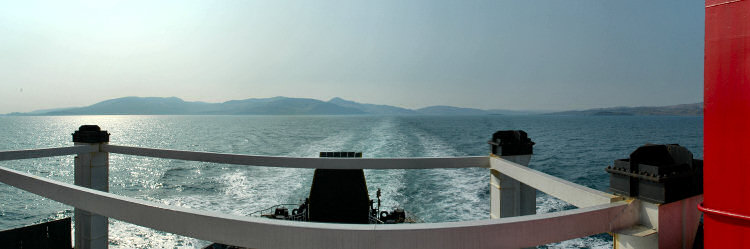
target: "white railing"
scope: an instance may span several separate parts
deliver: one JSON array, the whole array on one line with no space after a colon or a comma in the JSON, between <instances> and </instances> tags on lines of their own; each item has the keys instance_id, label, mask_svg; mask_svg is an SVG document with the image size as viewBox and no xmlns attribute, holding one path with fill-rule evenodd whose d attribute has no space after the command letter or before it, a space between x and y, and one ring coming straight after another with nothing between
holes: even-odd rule
<instances>
[{"instance_id":1,"label":"white railing","mask_svg":"<svg viewBox=\"0 0 750 249\"><path fill-rule=\"evenodd\" d=\"M464 157L434 158L310 158L288 157L260 156L229 154L216 153L159 149L108 145L102 145L103 152L151 157L229 164L273 167L302 168L341 169L415 169L438 168L463 168L476 167L489 168L489 161L487 156Z\"/></svg>"},{"instance_id":2,"label":"white railing","mask_svg":"<svg viewBox=\"0 0 750 249\"><path fill-rule=\"evenodd\" d=\"M585 207L609 203L615 201L622 200L622 198L614 195L593 189L567 181L563 179L540 172L497 157L490 157L490 168L519 181L537 190L541 191L564 201L578 207Z\"/></svg>"},{"instance_id":3,"label":"white railing","mask_svg":"<svg viewBox=\"0 0 750 249\"><path fill-rule=\"evenodd\" d=\"M142 148L103 144L90 146L80 146L33 150L0 152L0 161L9 160L102 152L218 163L280 167L354 169L410 169L478 167L489 168L580 207L576 209L552 213L473 221L438 223L370 225L297 222L230 215L171 206L116 195L83 187L51 180L25 173L0 167L0 182L13 186L44 197L107 217L171 233L227 244L255 248L515 248L528 247L628 228L638 223L640 209L637 200L626 202L615 196L572 183L497 157L413 158L392 158L382 159L360 158L302 158L255 156Z\"/></svg>"},{"instance_id":4,"label":"white railing","mask_svg":"<svg viewBox=\"0 0 750 249\"><path fill-rule=\"evenodd\" d=\"M77 154L84 153L94 152L99 151L99 145L78 145L76 146L54 148L38 149L29 150L9 151L0 152L0 161L26 159L61 156Z\"/></svg>"}]
</instances>

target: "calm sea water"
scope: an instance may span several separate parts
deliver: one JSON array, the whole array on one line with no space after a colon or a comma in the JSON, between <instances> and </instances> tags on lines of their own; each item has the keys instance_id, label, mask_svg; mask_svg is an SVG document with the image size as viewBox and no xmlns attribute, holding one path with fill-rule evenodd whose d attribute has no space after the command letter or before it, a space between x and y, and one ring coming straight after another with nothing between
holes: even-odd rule
<instances>
[{"instance_id":1,"label":"calm sea water","mask_svg":"<svg viewBox=\"0 0 750 249\"><path fill-rule=\"evenodd\" d=\"M365 157L422 157L487 155L489 151L486 142L495 130L524 129L536 144L530 167L593 188L606 191L609 177L603 169L615 159L627 157L635 148L646 143L676 143L686 146L698 159L703 157L703 117L642 117L622 116L614 117L546 116L360 116L71 116L67 117L0 117L0 151L72 145L70 134L83 124L97 124L112 134L110 144L242 154L306 157L316 157L319 151L362 151ZM110 154L110 191L117 194L177 206L242 215L280 203L294 203L307 196L313 172L307 169L286 169L227 165ZM382 189L384 207L402 207L427 222L463 221L489 218L489 174L487 169L429 169L425 170L366 170L367 184L372 197L378 187ZM72 208L0 183L0 230L71 216ZM208 242L161 232L110 219L110 248L201 248ZM73 156L0 162L0 167L6 167L69 183L73 182ZM598 235L544 246L552 248L611 248L611 236ZM574 207L541 193L537 199L537 213L552 212Z\"/></svg>"}]
</instances>

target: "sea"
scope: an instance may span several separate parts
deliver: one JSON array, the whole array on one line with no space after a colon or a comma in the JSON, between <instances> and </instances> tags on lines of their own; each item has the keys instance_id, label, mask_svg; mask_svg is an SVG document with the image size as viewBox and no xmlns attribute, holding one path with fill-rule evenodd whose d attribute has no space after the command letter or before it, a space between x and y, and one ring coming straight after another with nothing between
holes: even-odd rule
<instances>
[{"instance_id":1,"label":"sea","mask_svg":"<svg viewBox=\"0 0 750 249\"><path fill-rule=\"evenodd\" d=\"M604 169L616 159L625 158L639 146L649 143L679 144L688 148L696 158L703 158L703 117L641 116L552 116L548 115L416 116L129 116L0 116L0 151L67 146L72 145L72 133L81 125L94 123L110 133L110 144L156 148L241 154L300 157L317 157L320 151L357 151L367 158L481 156L489 155L488 139L497 130L524 130L536 144L529 167L595 189L607 191L609 178ZM291 169L219 164L110 154L110 192L121 195L164 204L243 216L282 203L298 203L308 195L313 173L312 169ZM489 171L482 168L460 169L365 170L369 193L373 199L377 189L382 189L383 208L401 207L425 222L445 222L489 219ZM8 229L72 216L73 208L0 183L0 230ZM163 232L111 219L109 229L110 248L202 248L210 242ZM73 156L0 162L0 166L67 183L73 183ZM601 234L542 246L538 248L613 248L611 235ZM576 208L544 193L537 193L537 214Z\"/></svg>"}]
</instances>

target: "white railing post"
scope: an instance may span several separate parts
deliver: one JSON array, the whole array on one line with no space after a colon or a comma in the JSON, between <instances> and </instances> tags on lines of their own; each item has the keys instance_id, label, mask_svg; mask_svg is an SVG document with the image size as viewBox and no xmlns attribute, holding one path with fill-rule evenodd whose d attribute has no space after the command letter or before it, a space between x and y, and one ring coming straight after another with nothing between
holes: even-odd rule
<instances>
[{"instance_id":1,"label":"white railing post","mask_svg":"<svg viewBox=\"0 0 750 249\"><path fill-rule=\"evenodd\" d=\"M508 217L527 215L531 215L536 213L536 189L533 188L496 170L491 169L490 184L490 218L494 219ZM526 166L529 164L533 150L534 143L529 139L524 131L518 130L511 130L507 131L499 131L493 134L492 140L488 142L491 146L491 156L498 156L509 161Z\"/></svg>"},{"instance_id":2,"label":"white railing post","mask_svg":"<svg viewBox=\"0 0 750 249\"><path fill-rule=\"evenodd\" d=\"M109 188L109 163L108 152L104 152L100 149L95 152L77 154L75 158L74 183L76 185L101 191L108 192ZM76 207L74 212L75 240L74 244L76 249L103 249L108 248L108 218ZM73 135L73 141L75 145L100 145L109 143L109 134L95 125L83 125Z\"/></svg>"}]
</instances>

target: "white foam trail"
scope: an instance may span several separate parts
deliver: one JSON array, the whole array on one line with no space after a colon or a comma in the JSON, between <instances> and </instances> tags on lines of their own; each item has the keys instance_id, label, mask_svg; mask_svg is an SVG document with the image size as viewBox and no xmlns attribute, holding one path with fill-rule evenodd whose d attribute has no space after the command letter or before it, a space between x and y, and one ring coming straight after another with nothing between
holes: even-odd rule
<instances>
[{"instance_id":1,"label":"white foam trail","mask_svg":"<svg viewBox=\"0 0 750 249\"><path fill-rule=\"evenodd\" d=\"M565 210L567 208L572 208L572 206L566 202L552 196L542 193L538 193L536 200L536 210L537 214L554 212Z\"/></svg>"},{"instance_id":2,"label":"white foam trail","mask_svg":"<svg viewBox=\"0 0 750 249\"><path fill-rule=\"evenodd\" d=\"M238 167L220 175L217 180L226 186L219 192L224 194L215 196L224 202L223 206L232 208L219 211L240 215L244 215L279 204L298 202L301 197L306 196L309 191L308 187L313 173L312 169L292 169L267 167L255 168ZM309 144L289 153L289 156L314 157L321 151L332 150L339 150L346 144L353 139L353 133L346 134L334 134L319 141Z\"/></svg>"},{"instance_id":3,"label":"white foam trail","mask_svg":"<svg viewBox=\"0 0 750 249\"><path fill-rule=\"evenodd\" d=\"M545 245L548 248L598 248L596 249L612 248L612 242L596 237L583 237ZM536 204L537 214L555 212L562 211L571 208L573 208L571 204L549 195L542 193L537 196Z\"/></svg>"},{"instance_id":4,"label":"white foam trail","mask_svg":"<svg viewBox=\"0 0 750 249\"><path fill-rule=\"evenodd\" d=\"M547 248L566 248L564 249L573 248L580 248L603 249L608 249L612 248L612 243L599 238L591 237L586 237L582 238L579 238L546 245Z\"/></svg>"},{"instance_id":5,"label":"white foam trail","mask_svg":"<svg viewBox=\"0 0 750 249\"><path fill-rule=\"evenodd\" d=\"M407 134L404 134L397 128L392 117L385 119L381 119L377 126L373 127L365 138L360 141L363 146L363 157L409 157L409 152L408 147ZM385 209L390 209L402 206L401 200L405 199L403 195L403 190L405 187L404 178L405 170L364 170L371 199L376 199L375 194L378 188L381 188L382 197L381 207Z\"/></svg>"},{"instance_id":6,"label":"white foam trail","mask_svg":"<svg viewBox=\"0 0 750 249\"><path fill-rule=\"evenodd\" d=\"M110 248L201 248L211 243L196 239L163 232L144 227L139 226L124 222L110 219L109 231L110 235L116 234L117 236L109 236Z\"/></svg>"},{"instance_id":7,"label":"white foam trail","mask_svg":"<svg viewBox=\"0 0 750 249\"><path fill-rule=\"evenodd\" d=\"M397 128L393 118L381 119L377 126L374 126L367 135L360 142L363 146L363 157L371 157L375 158L380 157L407 157L410 155L408 149L409 145L407 139L407 134L405 134Z\"/></svg>"},{"instance_id":8,"label":"white foam trail","mask_svg":"<svg viewBox=\"0 0 750 249\"><path fill-rule=\"evenodd\" d=\"M239 215L248 215L253 212L259 210L278 204L288 203L289 202L295 203L299 200L294 200L294 197L299 195L299 192L306 188L303 184L312 174L312 170L306 169L291 169L269 168L263 168L250 171L245 169L238 169L233 172L228 172L219 177L219 181L223 182L226 186L222 191L224 195L219 195L220 201L227 202L221 206L227 207L227 210L221 210L229 213Z\"/></svg>"},{"instance_id":9,"label":"white foam trail","mask_svg":"<svg viewBox=\"0 0 750 249\"><path fill-rule=\"evenodd\" d=\"M482 193L486 192L489 181L486 170L478 169L432 169L423 171L422 179L436 185L435 189L439 189L439 192L434 192L428 193L439 201L427 204L439 206L435 208L419 208L420 210L441 210L440 214L432 213L425 213L423 211L418 215L426 221L448 221L469 220L486 219L489 212L486 200L479 199ZM414 133L423 149L423 156L432 157L448 157L461 155L461 153L443 140L435 136L430 135L423 131L418 131ZM449 213L451 216L444 216ZM409 198L418 198L415 196ZM420 193L424 192L420 189Z\"/></svg>"},{"instance_id":10,"label":"white foam trail","mask_svg":"<svg viewBox=\"0 0 750 249\"><path fill-rule=\"evenodd\" d=\"M448 157L457 156L461 154L455 148L436 136L429 135L422 131L418 131L413 134L419 139L419 144L423 147L424 155L421 156L432 157Z\"/></svg>"}]
</instances>

